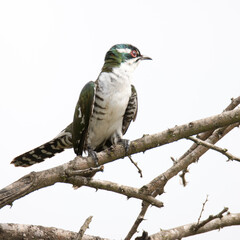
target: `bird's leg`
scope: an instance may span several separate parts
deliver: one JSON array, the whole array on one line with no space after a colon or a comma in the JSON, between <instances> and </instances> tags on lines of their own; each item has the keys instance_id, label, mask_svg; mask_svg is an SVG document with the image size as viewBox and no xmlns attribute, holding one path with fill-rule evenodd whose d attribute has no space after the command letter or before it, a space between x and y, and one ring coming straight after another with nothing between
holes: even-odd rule
<instances>
[{"instance_id":1,"label":"bird's leg","mask_svg":"<svg viewBox=\"0 0 240 240\"><path fill-rule=\"evenodd\" d=\"M112 137L111 141L113 145L118 144L122 144L125 150L125 155L127 155L129 150L130 144L130 140L126 139L124 139L122 138L122 134L116 133L112 136Z\"/></svg>"},{"instance_id":2,"label":"bird's leg","mask_svg":"<svg viewBox=\"0 0 240 240\"><path fill-rule=\"evenodd\" d=\"M97 168L99 165L99 163L98 158L96 153L92 148L88 148L88 156L91 157L94 161Z\"/></svg>"},{"instance_id":3,"label":"bird's leg","mask_svg":"<svg viewBox=\"0 0 240 240\"><path fill-rule=\"evenodd\" d=\"M130 144L130 140L126 139L119 139L118 143L122 144L125 150L125 154L127 155L129 150Z\"/></svg>"}]
</instances>

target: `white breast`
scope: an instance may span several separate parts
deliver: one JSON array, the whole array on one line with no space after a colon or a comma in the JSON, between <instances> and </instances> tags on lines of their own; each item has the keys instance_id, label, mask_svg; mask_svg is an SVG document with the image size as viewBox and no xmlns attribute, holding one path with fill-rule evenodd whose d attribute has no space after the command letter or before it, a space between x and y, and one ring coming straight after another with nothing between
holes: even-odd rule
<instances>
[{"instance_id":1,"label":"white breast","mask_svg":"<svg viewBox=\"0 0 240 240\"><path fill-rule=\"evenodd\" d=\"M95 97L95 102L102 107L101 108L95 107L95 113L93 111L93 114L89 124L87 144L93 149L105 142L106 140L111 138L114 141L117 135L122 138L122 124L123 116L127 107L128 103L131 93L131 83L130 79L131 75L127 74L119 68L116 68L113 73L109 73L105 72L101 73L98 79L98 86L96 94L101 98ZM100 112L103 114L97 114L96 112Z\"/></svg>"}]
</instances>

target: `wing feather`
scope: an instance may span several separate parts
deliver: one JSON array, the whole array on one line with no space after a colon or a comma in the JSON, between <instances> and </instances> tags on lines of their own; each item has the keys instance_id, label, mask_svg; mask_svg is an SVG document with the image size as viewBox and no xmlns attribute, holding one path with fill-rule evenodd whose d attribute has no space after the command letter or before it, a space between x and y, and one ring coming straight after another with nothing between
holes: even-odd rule
<instances>
[{"instance_id":1,"label":"wing feather","mask_svg":"<svg viewBox=\"0 0 240 240\"><path fill-rule=\"evenodd\" d=\"M132 84L131 87L131 95L129 99L128 105L126 109L125 113L123 117L122 131L123 135L125 134L131 122L131 121L135 121L137 115L138 107L138 102L137 93L135 88Z\"/></svg>"},{"instance_id":2,"label":"wing feather","mask_svg":"<svg viewBox=\"0 0 240 240\"><path fill-rule=\"evenodd\" d=\"M82 155L82 153L85 149L84 150L85 144L85 140L87 135L89 123L90 118L92 114L94 100L95 94L96 89L95 84L92 80L85 85L80 94L80 96L76 106L74 115L73 124L73 129L72 135L74 151L77 155Z\"/></svg>"}]
</instances>

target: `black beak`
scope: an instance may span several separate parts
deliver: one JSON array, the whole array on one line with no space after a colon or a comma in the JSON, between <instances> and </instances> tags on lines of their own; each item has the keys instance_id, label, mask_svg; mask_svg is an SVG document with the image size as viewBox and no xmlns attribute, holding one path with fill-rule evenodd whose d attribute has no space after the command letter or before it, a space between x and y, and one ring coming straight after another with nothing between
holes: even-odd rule
<instances>
[{"instance_id":1,"label":"black beak","mask_svg":"<svg viewBox=\"0 0 240 240\"><path fill-rule=\"evenodd\" d=\"M151 60L153 59L149 57L144 55L141 55L140 60Z\"/></svg>"}]
</instances>

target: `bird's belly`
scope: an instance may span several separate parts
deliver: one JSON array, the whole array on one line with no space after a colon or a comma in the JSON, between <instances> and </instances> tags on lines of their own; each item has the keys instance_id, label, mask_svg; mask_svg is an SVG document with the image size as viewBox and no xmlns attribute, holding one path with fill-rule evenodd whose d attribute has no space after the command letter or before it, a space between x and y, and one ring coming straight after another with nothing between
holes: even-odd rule
<instances>
[{"instance_id":1,"label":"bird's belly","mask_svg":"<svg viewBox=\"0 0 240 240\"><path fill-rule=\"evenodd\" d=\"M105 108L100 110L105 114L97 114L93 112L93 114L89 124L88 137L87 141L89 146L94 149L103 144L107 140L111 138L114 134L118 134L122 138L122 126L123 116L127 107L129 99L129 94L124 94L117 93L113 94L105 95L104 101L98 103Z\"/></svg>"}]
</instances>

